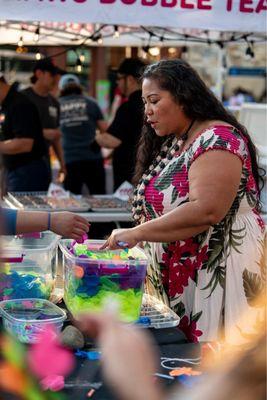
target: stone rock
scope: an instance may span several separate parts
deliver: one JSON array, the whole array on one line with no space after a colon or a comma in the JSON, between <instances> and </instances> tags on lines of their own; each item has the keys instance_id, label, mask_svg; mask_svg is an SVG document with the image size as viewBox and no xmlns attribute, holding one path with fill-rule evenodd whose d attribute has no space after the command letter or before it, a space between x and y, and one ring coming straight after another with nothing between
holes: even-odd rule
<instances>
[{"instance_id":1,"label":"stone rock","mask_svg":"<svg viewBox=\"0 0 267 400\"><path fill-rule=\"evenodd\" d=\"M72 349L80 349L84 347L85 343L83 334L75 327L71 325L68 325L62 332L60 336L60 340L63 345Z\"/></svg>"}]
</instances>

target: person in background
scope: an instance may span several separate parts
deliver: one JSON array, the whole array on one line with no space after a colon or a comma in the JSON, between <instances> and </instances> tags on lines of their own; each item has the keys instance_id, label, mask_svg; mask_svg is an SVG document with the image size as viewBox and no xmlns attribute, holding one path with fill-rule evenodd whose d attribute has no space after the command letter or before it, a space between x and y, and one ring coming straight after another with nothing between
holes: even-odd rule
<instances>
[{"instance_id":1,"label":"person in background","mask_svg":"<svg viewBox=\"0 0 267 400\"><path fill-rule=\"evenodd\" d=\"M90 223L84 218L74 213L68 212L55 212L51 213L47 212L17 210L2 208L0 212L2 218L1 231L3 235L12 235L24 233L37 232L48 230L50 230L59 235L77 240L81 239L89 230Z\"/></svg>"},{"instance_id":2,"label":"person in background","mask_svg":"<svg viewBox=\"0 0 267 400\"><path fill-rule=\"evenodd\" d=\"M105 194L105 173L102 154L99 145L95 142L96 128L101 132L105 132L107 126L100 108L94 99L83 94L81 85L77 76L70 74L65 74L61 79L59 83L60 93L60 126L63 136L63 148L67 174L64 184L65 189L69 190L73 193L77 194L81 194L83 185L85 183L91 194Z\"/></svg>"},{"instance_id":3,"label":"person in background","mask_svg":"<svg viewBox=\"0 0 267 400\"><path fill-rule=\"evenodd\" d=\"M143 77L142 93L146 119L137 155L136 178L137 186L134 192L133 215L137 226L133 228L114 230L102 248L117 249L120 242L125 242L125 246L132 247L143 241L149 262L147 272L147 291L169 305L181 317L180 328L192 342L217 340L220 333L228 340L245 341L248 334L253 333L254 323L248 324L246 319L237 323L239 316L249 314L254 321L262 317L263 309L254 302L254 297L264 289L264 273L266 261L264 254L264 223L260 216L260 192L262 181L258 167L255 147L246 129L222 105L214 95L205 85L195 70L183 60L163 60L146 68ZM236 338L229 336L229 327L235 330Z\"/></svg>"},{"instance_id":4,"label":"person in background","mask_svg":"<svg viewBox=\"0 0 267 400\"><path fill-rule=\"evenodd\" d=\"M46 153L47 163L50 170L50 182L52 179L49 152L50 144L52 146L60 164L59 174L65 175L66 171L61 142L61 132L59 128L59 102L50 94L58 80L58 77L63 71L54 65L50 59L43 59L36 62L33 71L33 75L31 78L32 86L25 89L21 92L24 94L34 103L38 110L42 125L44 138L46 139L47 149Z\"/></svg>"},{"instance_id":5,"label":"person in background","mask_svg":"<svg viewBox=\"0 0 267 400\"><path fill-rule=\"evenodd\" d=\"M99 133L97 136L97 141L100 146L112 149L114 149L113 156L113 164L114 186L115 191L124 181L132 182L135 164L135 157L136 147L140 136L143 123L143 104L141 96L141 85L139 81L145 64L141 59L127 58L119 66L117 78L118 86L122 95L128 97L128 101L124 102L117 110L115 117L105 133Z\"/></svg>"},{"instance_id":6,"label":"person in background","mask_svg":"<svg viewBox=\"0 0 267 400\"><path fill-rule=\"evenodd\" d=\"M238 88L234 89L233 94L229 99L228 104L224 104L226 105L233 106L242 106L243 103L251 102L255 102L255 99L252 93L249 91L241 87L236 87Z\"/></svg>"},{"instance_id":7,"label":"person in background","mask_svg":"<svg viewBox=\"0 0 267 400\"><path fill-rule=\"evenodd\" d=\"M128 100L126 96L121 93L121 91L118 86L117 86L114 91L114 96L113 100L111 104L108 122L109 126L110 125L114 119L117 111L120 106L125 102Z\"/></svg>"},{"instance_id":8,"label":"person in background","mask_svg":"<svg viewBox=\"0 0 267 400\"><path fill-rule=\"evenodd\" d=\"M46 148L42 132L42 128L37 108L29 100L26 96L16 90L16 85L9 85L5 80L4 76L0 76L0 102L1 106L0 117L0 152L3 156L4 173L3 194L7 191L46 191L49 185L50 175L45 158Z\"/></svg>"}]
</instances>

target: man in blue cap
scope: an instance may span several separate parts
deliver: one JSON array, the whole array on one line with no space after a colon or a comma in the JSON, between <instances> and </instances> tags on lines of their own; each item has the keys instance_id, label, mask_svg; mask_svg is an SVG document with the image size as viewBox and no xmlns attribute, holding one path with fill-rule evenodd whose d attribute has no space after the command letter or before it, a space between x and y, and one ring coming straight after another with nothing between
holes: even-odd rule
<instances>
[{"instance_id":1,"label":"man in blue cap","mask_svg":"<svg viewBox=\"0 0 267 400\"><path fill-rule=\"evenodd\" d=\"M67 173L64 184L65 188L76 194L81 194L83 183L87 186L91 194L105 194L105 174L102 155L99 145L95 142L96 128L101 132L105 132L107 125L104 119L102 112L94 99L88 96L83 95L79 79L76 75L70 74L63 75L59 82L59 89L61 90L60 101L60 128L62 132L63 150Z\"/></svg>"}]
</instances>

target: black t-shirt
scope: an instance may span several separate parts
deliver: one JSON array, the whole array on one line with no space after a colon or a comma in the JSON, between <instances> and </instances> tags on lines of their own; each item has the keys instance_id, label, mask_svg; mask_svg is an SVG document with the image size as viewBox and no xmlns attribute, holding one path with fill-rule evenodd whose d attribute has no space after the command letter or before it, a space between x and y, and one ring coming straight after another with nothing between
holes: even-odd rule
<instances>
[{"instance_id":1,"label":"black t-shirt","mask_svg":"<svg viewBox=\"0 0 267 400\"><path fill-rule=\"evenodd\" d=\"M34 92L34 90L30 87L29 87L21 92L26 95L29 99L29 100L33 102L38 109L43 129L55 129L59 128L59 117L60 109L59 102L52 96L50 94L46 96L41 96Z\"/></svg>"},{"instance_id":2,"label":"black t-shirt","mask_svg":"<svg viewBox=\"0 0 267 400\"><path fill-rule=\"evenodd\" d=\"M3 161L6 168L10 170L17 168L30 163L31 161L40 159L45 155L46 151L44 138L43 137L41 124L37 108L32 103L26 96L21 93L16 91L15 86L11 86L11 87L4 101L3 101L0 113L1 113L0 123L1 129L1 140L8 140L16 138L30 138L34 139L32 150L29 152L10 155L3 155Z\"/></svg>"},{"instance_id":3,"label":"black t-shirt","mask_svg":"<svg viewBox=\"0 0 267 400\"><path fill-rule=\"evenodd\" d=\"M44 129L59 129L59 123L60 107L59 103L53 96L49 94L46 96L41 96L36 93L32 88L33 87L28 87L21 92L26 95L31 102L37 107L43 130ZM49 147L51 143L49 140L45 139L46 149L46 155L49 159Z\"/></svg>"},{"instance_id":4,"label":"black t-shirt","mask_svg":"<svg viewBox=\"0 0 267 400\"><path fill-rule=\"evenodd\" d=\"M144 114L144 108L142 99L141 90L139 90L132 93L129 97L128 101L122 104L119 108L112 123L107 131L112 135L116 137L122 141L121 145L114 150L113 159L114 182L116 188L125 180L131 181L134 173L137 144L142 130Z\"/></svg>"}]
</instances>

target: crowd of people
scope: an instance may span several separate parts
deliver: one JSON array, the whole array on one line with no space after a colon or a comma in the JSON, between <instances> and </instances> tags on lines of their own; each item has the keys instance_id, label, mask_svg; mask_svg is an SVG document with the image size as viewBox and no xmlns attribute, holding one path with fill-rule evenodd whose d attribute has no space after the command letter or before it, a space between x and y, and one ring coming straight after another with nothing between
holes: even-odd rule
<instances>
[{"instance_id":1,"label":"crowd of people","mask_svg":"<svg viewBox=\"0 0 267 400\"><path fill-rule=\"evenodd\" d=\"M9 85L2 74L0 78L0 101L2 113L1 126L2 141L0 143L0 150L3 155L4 172L2 182L2 194L9 191L46 191L52 179L52 174L50 162L50 147L52 147L60 165L59 174L63 177L65 189L80 195L85 184L90 194L104 194L106 189L104 168L101 147L112 149L114 185L114 191L125 181L131 182L133 177L135 164L135 151L141 132L143 121L143 105L141 95L140 77L145 64L142 60L131 58L123 61L119 67L117 79L118 89L125 100L114 113L114 117L110 124L106 122L99 106L93 98L84 94L78 77L73 74L67 74L62 70L54 65L50 59L43 59L35 63L31 80L32 85L19 92L17 83ZM59 98L54 97L55 86L59 88Z\"/></svg>"},{"instance_id":2,"label":"crowd of people","mask_svg":"<svg viewBox=\"0 0 267 400\"><path fill-rule=\"evenodd\" d=\"M258 167L256 149L248 132L214 95L191 66L181 59L165 60L149 65L138 59L125 59L118 69L118 88L129 99L120 105L109 127L98 105L93 99L84 95L78 78L74 75L63 75L59 83L60 97L58 102L50 94L56 76L61 73L50 61L42 60L35 67L31 87L20 93L6 83L4 77L0 78L0 101L5 117L0 145L5 168L5 183L7 190L45 190L52 178L47 149L52 145L58 157L62 172L66 175L65 187L75 193L81 193L82 184L86 183L91 193L104 193L104 172L100 146L114 149L113 162L115 189L126 179L135 185L132 207L134 227L114 230L106 240L102 248L117 249L124 245L130 248L139 244L143 246L148 258L146 290L171 308L180 318L179 328L184 332L190 342L216 341L223 337L229 343L246 343L247 337L255 334L256 323L263 318L265 305L259 305L256 299L265 293L266 257L264 244L265 226L260 214L260 192L262 188L262 178ZM96 336L106 355L104 363L108 380L117 385L122 399L163 399L163 393L150 384L149 376L154 367L154 357L146 338L141 334L126 328L102 316L87 316L80 323L84 330ZM63 216L54 214L52 227L47 215L40 213L38 229L46 229L47 225L58 233L77 238L90 228L84 218L76 218L71 214ZM17 230L32 230L32 225L25 228L25 215L18 212ZM192 398L212 398L204 391ZM124 380L124 366L129 357L130 363ZM227 375L223 375L218 381L223 383ZM69 223L64 231L64 217ZM21 188L22 182L30 187ZM259 392L262 397L262 385Z\"/></svg>"}]
</instances>

